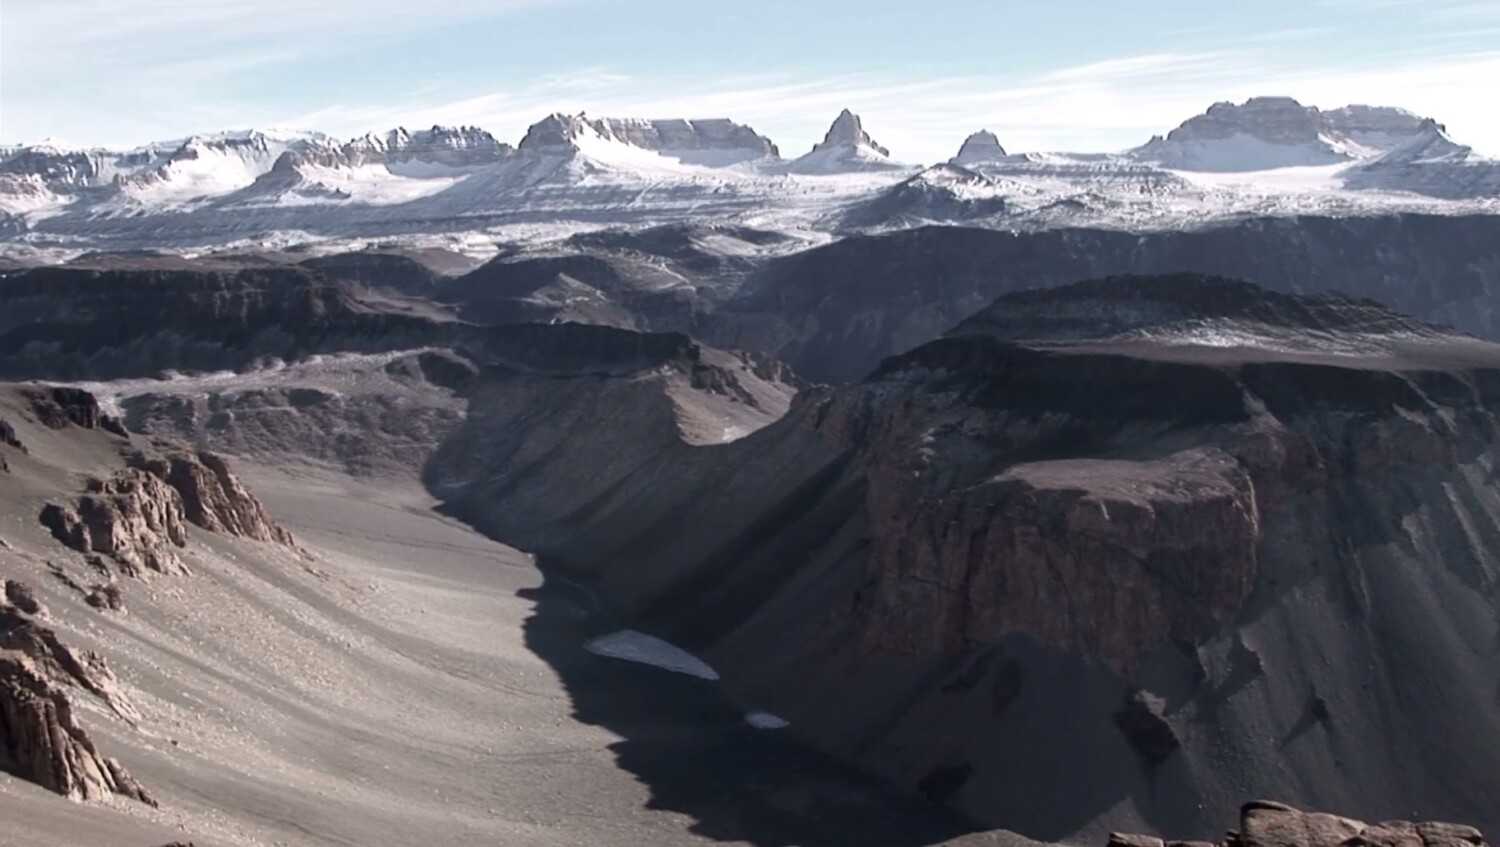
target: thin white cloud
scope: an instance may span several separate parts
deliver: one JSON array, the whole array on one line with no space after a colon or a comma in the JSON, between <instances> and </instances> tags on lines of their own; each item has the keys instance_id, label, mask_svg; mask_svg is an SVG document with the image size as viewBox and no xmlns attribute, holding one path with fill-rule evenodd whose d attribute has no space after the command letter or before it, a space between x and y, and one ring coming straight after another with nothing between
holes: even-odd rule
<instances>
[{"instance_id":1,"label":"thin white cloud","mask_svg":"<svg viewBox=\"0 0 1500 847\"><path fill-rule=\"evenodd\" d=\"M350 137L399 125L474 124L515 142L535 120L555 111L638 117L727 117L751 124L794 155L812 147L842 107L861 111L872 134L907 161L936 161L952 155L964 135L981 128L991 129L1012 150L1116 150L1141 143L1218 101L1281 93L1324 107L1364 102L1402 106L1443 120L1458 139L1500 154L1500 118L1476 92L1500 90L1500 50L1470 51L1412 43L1411 52L1342 64L1301 57L1296 65L1272 56L1273 43L1322 36L1316 27L1242 34L1216 50L1127 54L1028 74L923 76L905 70L810 77L796 73L681 78L602 65L568 73L510 78L504 91L450 89L443 81L417 80L400 87L371 85L347 99L310 112L292 113L223 96L223 81L247 69L294 60L328 37L326 25L376 38L563 2L622 2L626 0L454 0L425 4L399 0L51 0L5 10L6 67L26 67L29 90L6 92L6 113L31 116L33 123L0 127L0 138L36 138L32 124L82 140L116 144L249 125L297 126ZM37 35L55 34L48 59L62 73L84 74L86 85L130 85L130 98L97 98L95 111L56 109L58 82L16 58L15 44L37 53L48 40ZM130 50L142 51L194 37L194 49L167 53L172 62L120 57L121 28L144 34ZM1424 14L1466 14L1475 0L1422 0ZM97 56L114 55L132 71L115 80ZM1407 4L1407 0L1323 0L1327 3Z\"/></svg>"},{"instance_id":2,"label":"thin white cloud","mask_svg":"<svg viewBox=\"0 0 1500 847\"><path fill-rule=\"evenodd\" d=\"M987 127L1012 150L1116 150L1141 143L1217 102L1268 94L1293 96L1309 104L1329 108L1360 102L1402 106L1447 122L1455 136L1482 149L1500 152L1500 119L1474 99L1475 90L1500 90L1500 52L1460 55L1439 61L1417 59L1381 66L1278 67L1237 50L1218 54L1153 54L1112 59L1025 77L998 78L975 76L913 80L878 74L832 76L811 80L778 75L687 82L596 73L582 90L564 80L544 80L508 91L444 103L431 100L376 105L335 105L311 114L283 117L280 123L352 134L401 124L462 123L482 125L503 139L518 140L530 123L556 110L625 117L731 117L773 137L787 154L802 153L820 138L837 111L848 106L862 114L871 133L901 158L927 162L948 158L968 133Z\"/></svg>"}]
</instances>

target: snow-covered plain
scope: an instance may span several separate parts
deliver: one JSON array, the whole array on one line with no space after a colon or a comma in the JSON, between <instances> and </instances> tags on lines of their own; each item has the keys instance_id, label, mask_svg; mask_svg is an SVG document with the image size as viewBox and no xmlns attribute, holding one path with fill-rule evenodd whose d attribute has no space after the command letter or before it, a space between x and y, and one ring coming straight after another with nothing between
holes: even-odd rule
<instances>
[{"instance_id":1,"label":"snow-covered plain","mask_svg":"<svg viewBox=\"0 0 1500 847\"><path fill-rule=\"evenodd\" d=\"M32 259L98 250L159 249L180 252L237 244L254 247L373 239L414 245L456 240L481 253L499 242L606 228L682 223L727 223L822 237L940 222L1017 229L1091 226L1140 231L1192 228L1255 215L1500 214L1500 163L1451 140L1439 123L1396 109L1357 106L1324 112L1285 98L1257 98L1240 105L1223 103L1133 150L1115 154L1009 153L987 132L970 137L952 162L924 168L894 162L851 112L839 115L824 141L802 157L784 159L769 139L730 121L639 121L554 115L536 124L516 147L473 127L399 130L338 143L323 135L255 131L201 136L122 152L39 146L0 149L0 254Z\"/></svg>"}]
</instances>

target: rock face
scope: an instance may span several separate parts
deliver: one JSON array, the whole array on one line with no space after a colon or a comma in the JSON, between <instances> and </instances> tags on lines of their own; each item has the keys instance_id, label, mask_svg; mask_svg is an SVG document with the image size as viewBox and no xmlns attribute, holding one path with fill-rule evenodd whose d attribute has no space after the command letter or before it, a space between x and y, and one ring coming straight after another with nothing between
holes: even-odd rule
<instances>
[{"instance_id":1,"label":"rock face","mask_svg":"<svg viewBox=\"0 0 1500 847\"><path fill-rule=\"evenodd\" d=\"M4 599L11 605L26 615L37 616L46 616L46 611L30 587L16 580L7 579L4 583Z\"/></svg>"},{"instance_id":2,"label":"rock face","mask_svg":"<svg viewBox=\"0 0 1500 847\"><path fill-rule=\"evenodd\" d=\"M180 575L188 573L175 551L186 546L187 534L183 500L178 491L157 476L142 470L132 469L120 472L108 480L90 480L87 492L74 507L49 503L43 510L40 519L56 539L72 549L84 554L97 553L111 557L131 576L143 578L149 574Z\"/></svg>"},{"instance_id":3,"label":"rock face","mask_svg":"<svg viewBox=\"0 0 1500 847\"><path fill-rule=\"evenodd\" d=\"M95 397L88 392L80 389L64 387L53 387L27 391L33 413L39 422L51 429L62 429L72 425L87 429L103 429L124 436L125 432L120 423L102 412Z\"/></svg>"},{"instance_id":4,"label":"rock face","mask_svg":"<svg viewBox=\"0 0 1500 847\"><path fill-rule=\"evenodd\" d=\"M1488 847L1481 831L1469 826L1447 823L1394 821L1372 824L1328 814L1303 812L1285 804L1256 800L1242 807L1239 830L1231 832L1219 847L1342 847L1353 844L1416 847ZM1112 847L1165 847L1161 839L1148 836L1110 833L1108 844Z\"/></svg>"},{"instance_id":5,"label":"rock face","mask_svg":"<svg viewBox=\"0 0 1500 847\"><path fill-rule=\"evenodd\" d=\"M726 120L659 120L592 118L582 115L555 114L532 126L518 147L523 153L570 154L591 140L622 143L693 164L720 166L750 161L778 159L780 153L772 142L749 127Z\"/></svg>"},{"instance_id":6,"label":"rock face","mask_svg":"<svg viewBox=\"0 0 1500 847\"><path fill-rule=\"evenodd\" d=\"M0 376L70 380L154 375L163 370L204 371L247 368L270 360L294 361L322 351L367 352L422 347L445 332L432 323L408 314L393 313L364 301L358 285L332 281L304 268L130 270L46 266L0 279L0 313L13 319L0 318ZM67 399L48 396L40 413L56 423L73 418L102 425L96 406L69 407Z\"/></svg>"},{"instance_id":7,"label":"rock face","mask_svg":"<svg viewBox=\"0 0 1500 847\"><path fill-rule=\"evenodd\" d=\"M223 457L207 452L172 451L164 454L135 453L128 458L130 466L164 482L179 495L185 519L199 527L218 534L292 546L294 542L289 532L275 524L263 506L236 477Z\"/></svg>"},{"instance_id":8,"label":"rock face","mask_svg":"<svg viewBox=\"0 0 1500 847\"><path fill-rule=\"evenodd\" d=\"M86 492L74 506L50 504L43 509L39 519L61 543L85 555L95 553L113 558L130 576L145 578L148 574L179 575L188 573L175 551L186 546L188 522L214 533L291 546L295 545L292 536L273 522L264 508L232 472L226 460L212 453L168 449L163 452L136 452L127 457L129 466L107 480L91 479Z\"/></svg>"},{"instance_id":9,"label":"rock face","mask_svg":"<svg viewBox=\"0 0 1500 847\"><path fill-rule=\"evenodd\" d=\"M43 675L34 661L21 652L0 649L0 749L0 768L73 800L86 801L101 800L116 793L155 806L154 801L117 761L101 756L85 731L78 725L69 698Z\"/></svg>"},{"instance_id":10,"label":"rock face","mask_svg":"<svg viewBox=\"0 0 1500 847\"><path fill-rule=\"evenodd\" d=\"M18 437L13 426L7 421L0 419L0 443L18 450L26 453L26 449Z\"/></svg>"},{"instance_id":11,"label":"rock face","mask_svg":"<svg viewBox=\"0 0 1500 847\"><path fill-rule=\"evenodd\" d=\"M62 642L55 631L36 623L39 612L29 612L23 604L0 605L0 648L25 654L50 681L79 687L102 700L124 719L132 721L139 719L139 714L124 693L117 679L102 656L93 652L81 652Z\"/></svg>"},{"instance_id":12,"label":"rock face","mask_svg":"<svg viewBox=\"0 0 1500 847\"><path fill-rule=\"evenodd\" d=\"M1154 461L1049 461L1018 464L990 479L954 492L934 493L907 484L916 469L905 463L872 468L870 512L876 581L868 632L879 646L912 653L959 652L968 643L996 641L1013 632L1024 632L1049 644L1130 667L1145 649L1175 642L1200 643L1237 615L1253 587L1260 519L1250 475L1227 453L1210 450L1189 452ZM877 456L908 456L893 443L876 447Z\"/></svg>"}]
</instances>

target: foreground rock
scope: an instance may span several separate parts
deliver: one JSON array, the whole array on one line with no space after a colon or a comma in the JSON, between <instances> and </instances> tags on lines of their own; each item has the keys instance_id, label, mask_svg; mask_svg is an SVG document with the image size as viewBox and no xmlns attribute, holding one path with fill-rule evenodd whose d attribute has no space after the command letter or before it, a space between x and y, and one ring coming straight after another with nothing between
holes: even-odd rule
<instances>
[{"instance_id":1,"label":"foreground rock","mask_svg":"<svg viewBox=\"0 0 1500 847\"><path fill-rule=\"evenodd\" d=\"M1396 821L1372 824L1328 814L1304 812L1283 804L1257 800L1245 805L1241 811L1240 829L1231 832L1217 847L1364 847L1488 847L1483 834L1473 827L1447 823ZM1164 847L1168 844L1181 845L1185 842L1165 842L1157 837L1111 833L1108 842L1109 847ZM1193 842L1208 847L1215 847L1205 842Z\"/></svg>"},{"instance_id":2,"label":"foreground rock","mask_svg":"<svg viewBox=\"0 0 1500 847\"><path fill-rule=\"evenodd\" d=\"M14 650L0 650L0 739L0 768L71 799L93 801L117 794L155 806L155 802L116 760L103 757L77 722L68 696L46 678L32 659Z\"/></svg>"}]
</instances>

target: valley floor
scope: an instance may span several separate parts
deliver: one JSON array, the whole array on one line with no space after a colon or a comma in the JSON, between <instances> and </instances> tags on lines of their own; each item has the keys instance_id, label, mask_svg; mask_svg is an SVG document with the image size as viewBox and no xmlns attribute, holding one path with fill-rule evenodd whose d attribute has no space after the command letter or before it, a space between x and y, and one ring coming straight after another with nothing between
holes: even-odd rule
<instances>
[{"instance_id":1,"label":"valley floor","mask_svg":"<svg viewBox=\"0 0 1500 847\"><path fill-rule=\"evenodd\" d=\"M590 633L606 628L577 589L547 589L531 558L441 516L415 482L370 484L333 476L295 475L240 463L251 486L310 555L196 534L188 561L195 575L128 586L126 616L79 619L119 675L144 717L138 729L90 704L81 717L104 753L120 757L163 803L160 812L120 800L116 808L75 804L0 774L0 845L51 847L90 845L348 845L391 847L428 844L589 845L806 844L816 847L1001 843L1005 835L962 835L964 824L800 749L791 739L751 728L711 682L590 655L582 645ZM56 611L75 602L30 573ZM34 543L21 560L38 566L48 550Z\"/></svg>"}]
</instances>

